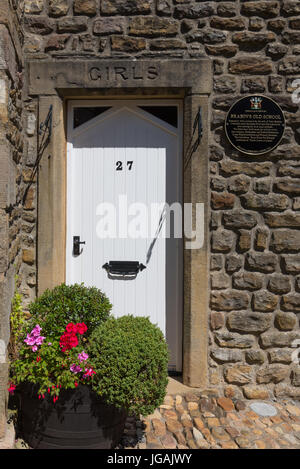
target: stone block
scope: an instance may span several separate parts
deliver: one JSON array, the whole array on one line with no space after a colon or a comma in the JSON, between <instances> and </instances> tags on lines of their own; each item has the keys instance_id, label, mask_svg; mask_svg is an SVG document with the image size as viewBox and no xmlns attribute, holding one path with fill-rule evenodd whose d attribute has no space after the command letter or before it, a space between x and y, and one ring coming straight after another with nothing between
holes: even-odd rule
<instances>
[{"instance_id":1,"label":"stone block","mask_svg":"<svg viewBox=\"0 0 300 469\"><path fill-rule=\"evenodd\" d=\"M122 34L124 32L125 28L125 18L108 18L104 17L102 18L98 18L94 21L93 28L93 34L96 35Z\"/></svg>"},{"instance_id":2,"label":"stone block","mask_svg":"<svg viewBox=\"0 0 300 469\"><path fill-rule=\"evenodd\" d=\"M225 292L211 292L211 309L218 311L225 311L240 310L247 309L249 302L249 295L244 292L233 290L229 290Z\"/></svg>"},{"instance_id":3,"label":"stone block","mask_svg":"<svg viewBox=\"0 0 300 469\"><path fill-rule=\"evenodd\" d=\"M264 348L288 347L291 347L294 341L300 339L300 333L295 331L291 332L283 332L275 331L269 332L270 331L263 333L260 337L261 343ZM264 314L263 317L265 316Z\"/></svg>"},{"instance_id":4,"label":"stone block","mask_svg":"<svg viewBox=\"0 0 300 469\"><path fill-rule=\"evenodd\" d=\"M252 367L247 365L233 365L235 366L230 366L226 368L225 367L224 374L225 379L228 383L233 384L242 385L250 383L252 379Z\"/></svg>"},{"instance_id":5,"label":"stone block","mask_svg":"<svg viewBox=\"0 0 300 469\"><path fill-rule=\"evenodd\" d=\"M247 194L247 196L241 196L241 201L243 206L248 209L252 210L267 211L283 211L289 207L289 199L286 195L280 194L259 195L255 194Z\"/></svg>"},{"instance_id":6,"label":"stone block","mask_svg":"<svg viewBox=\"0 0 300 469\"><path fill-rule=\"evenodd\" d=\"M165 18L155 17L142 17L138 16L131 19L129 25L129 35L139 36L144 37L154 37L169 36L173 36L177 34L179 25L175 20Z\"/></svg>"},{"instance_id":7,"label":"stone block","mask_svg":"<svg viewBox=\"0 0 300 469\"><path fill-rule=\"evenodd\" d=\"M300 385L300 369L298 366L298 368L293 370L292 373L292 377L291 381L293 385L294 386L295 386L299 387Z\"/></svg>"},{"instance_id":8,"label":"stone block","mask_svg":"<svg viewBox=\"0 0 300 469\"><path fill-rule=\"evenodd\" d=\"M67 15L69 8L69 1L67 0L49 0L49 15L54 17L58 17Z\"/></svg>"},{"instance_id":9,"label":"stone block","mask_svg":"<svg viewBox=\"0 0 300 469\"><path fill-rule=\"evenodd\" d=\"M241 17L228 18L224 17L218 17L216 16L211 19L210 24L211 27L223 30L230 31L235 31L244 30L245 28L245 20Z\"/></svg>"},{"instance_id":10,"label":"stone block","mask_svg":"<svg viewBox=\"0 0 300 469\"><path fill-rule=\"evenodd\" d=\"M222 2L218 4L217 8L217 12L218 16L223 17L235 17L236 15L236 5L230 3L224 2Z\"/></svg>"},{"instance_id":11,"label":"stone block","mask_svg":"<svg viewBox=\"0 0 300 469\"><path fill-rule=\"evenodd\" d=\"M283 255L282 258L283 268L284 272L288 273L289 274L296 274L300 273L300 255Z\"/></svg>"},{"instance_id":12,"label":"stone block","mask_svg":"<svg viewBox=\"0 0 300 469\"><path fill-rule=\"evenodd\" d=\"M252 270L264 273L271 273L275 271L278 262L278 258L275 254L266 252L262 253L255 252L251 252L246 254L246 267L250 270Z\"/></svg>"},{"instance_id":13,"label":"stone block","mask_svg":"<svg viewBox=\"0 0 300 469\"><path fill-rule=\"evenodd\" d=\"M220 312L212 312L210 316L210 325L212 330L217 330L223 327L225 324L224 314Z\"/></svg>"},{"instance_id":14,"label":"stone block","mask_svg":"<svg viewBox=\"0 0 300 469\"><path fill-rule=\"evenodd\" d=\"M45 52L51 51L55 51L64 50L66 46L66 43L70 36L69 34L63 34L57 35L59 34L55 35L51 35L45 44Z\"/></svg>"},{"instance_id":15,"label":"stone block","mask_svg":"<svg viewBox=\"0 0 300 469\"><path fill-rule=\"evenodd\" d=\"M289 367L282 365L269 365L268 367L264 368L262 368L257 372L256 377L258 383L261 384L275 383L276 384L282 381L288 377L289 373L290 372Z\"/></svg>"},{"instance_id":16,"label":"stone block","mask_svg":"<svg viewBox=\"0 0 300 469\"><path fill-rule=\"evenodd\" d=\"M247 363L252 364L262 364L265 362L266 356L265 358L265 353L261 350L248 350L250 351L246 351L245 356Z\"/></svg>"},{"instance_id":17,"label":"stone block","mask_svg":"<svg viewBox=\"0 0 300 469\"><path fill-rule=\"evenodd\" d=\"M226 58L235 56L238 51L238 47L235 45L223 44L225 45L206 45L205 48L207 54L214 56L221 56L226 57Z\"/></svg>"},{"instance_id":18,"label":"stone block","mask_svg":"<svg viewBox=\"0 0 300 469\"><path fill-rule=\"evenodd\" d=\"M240 46L240 50L244 50L249 51L249 50L254 51L260 50L266 46L267 44L276 40L276 36L273 32L257 33L245 31L241 31L232 35L232 42L237 44Z\"/></svg>"},{"instance_id":19,"label":"stone block","mask_svg":"<svg viewBox=\"0 0 300 469\"><path fill-rule=\"evenodd\" d=\"M260 291L253 294L253 307L254 311L269 312L271 312L275 310L277 306L278 301L278 297L267 291L263 290Z\"/></svg>"},{"instance_id":20,"label":"stone block","mask_svg":"<svg viewBox=\"0 0 300 469\"><path fill-rule=\"evenodd\" d=\"M269 351L268 354L270 363L279 363L290 364L292 361L292 355L291 357L293 350L291 349L287 349L277 348Z\"/></svg>"},{"instance_id":21,"label":"stone block","mask_svg":"<svg viewBox=\"0 0 300 469\"><path fill-rule=\"evenodd\" d=\"M67 17L59 19L57 25L57 32L60 33L76 33L83 32L87 30L87 17L83 17L79 16L81 17Z\"/></svg>"},{"instance_id":22,"label":"stone block","mask_svg":"<svg viewBox=\"0 0 300 469\"><path fill-rule=\"evenodd\" d=\"M225 227L225 228L234 229L250 229L257 225L257 219L256 215L250 212L247 212L239 210L233 210L233 211L226 213L223 214L223 223Z\"/></svg>"},{"instance_id":23,"label":"stone block","mask_svg":"<svg viewBox=\"0 0 300 469\"><path fill-rule=\"evenodd\" d=\"M38 14L42 12L44 8L44 0L25 0L24 5L24 12L27 14Z\"/></svg>"},{"instance_id":24,"label":"stone block","mask_svg":"<svg viewBox=\"0 0 300 469\"><path fill-rule=\"evenodd\" d=\"M212 233L212 251L217 252L229 252L232 248L234 246L235 236L231 231L223 230L216 230L218 231Z\"/></svg>"},{"instance_id":25,"label":"stone block","mask_svg":"<svg viewBox=\"0 0 300 469\"><path fill-rule=\"evenodd\" d=\"M184 41L177 39L157 39L150 42L150 50L155 50L160 51L169 50L186 49L187 47L186 43Z\"/></svg>"},{"instance_id":26,"label":"stone block","mask_svg":"<svg viewBox=\"0 0 300 469\"><path fill-rule=\"evenodd\" d=\"M25 30L33 34L42 35L47 35L54 31L55 25L54 21L46 16L42 16L38 15L40 16L26 16L24 19L24 24Z\"/></svg>"},{"instance_id":27,"label":"stone block","mask_svg":"<svg viewBox=\"0 0 300 469\"><path fill-rule=\"evenodd\" d=\"M213 271L218 271L222 269L223 265L223 259L221 255L217 254L212 254L210 260L210 270Z\"/></svg>"},{"instance_id":28,"label":"stone block","mask_svg":"<svg viewBox=\"0 0 300 469\"><path fill-rule=\"evenodd\" d=\"M77 15L82 15L93 16L96 14L97 10L97 4L96 0L74 0L73 5L74 13Z\"/></svg>"},{"instance_id":29,"label":"stone block","mask_svg":"<svg viewBox=\"0 0 300 469\"><path fill-rule=\"evenodd\" d=\"M270 76L268 82L268 88L270 92L275 93L281 93L283 90L283 77L279 76Z\"/></svg>"},{"instance_id":30,"label":"stone block","mask_svg":"<svg viewBox=\"0 0 300 469\"><path fill-rule=\"evenodd\" d=\"M300 293L289 293L291 294L284 295L282 298L282 308L284 311L299 312L300 312Z\"/></svg>"},{"instance_id":31,"label":"stone block","mask_svg":"<svg viewBox=\"0 0 300 469\"><path fill-rule=\"evenodd\" d=\"M298 74L300 71L300 57L291 56L289 56L280 61L279 60L278 71L278 72L284 75L291 75Z\"/></svg>"},{"instance_id":32,"label":"stone block","mask_svg":"<svg viewBox=\"0 0 300 469\"><path fill-rule=\"evenodd\" d=\"M236 362L242 361L243 357L243 356L242 352L238 350L227 349L223 348L225 349L216 349L211 351L211 355L214 360L219 363Z\"/></svg>"},{"instance_id":33,"label":"stone block","mask_svg":"<svg viewBox=\"0 0 300 469\"><path fill-rule=\"evenodd\" d=\"M243 174L252 177L259 177L268 176L270 173L271 166L269 162L263 163L259 163L255 162L251 163L245 162L241 162L230 160L223 160L220 164L220 171L226 176L239 175Z\"/></svg>"},{"instance_id":34,"label":"stone block","mask_svg":"<svg viewBox=\"0 0 300 469\"><path fill-rule=\"evenodd\" d=\"M231 77L226 75L225 76L217 77L214 80L214 85L213 87L215 92L220 93L232 93L236 92L237 88L237 83L235 77Z\"/></svg>"},{"instance_id":35,"label":"stone block","mask_svg":"<svg viewBox=\"0 0 300 469\"><path fill-rule=\"evenodd\" d=\"M227 325L229 330L231 331L243 333L252 333L263 332L267 330L272 324L273 315L270 313L265 313L263 314L255 312L248 313L244 312L230 312L227 318Z\"/></svg>"},{"instance_id":36,"label":"stone block","mask_svg":"<svg viewBox=\"0 0 300 469\"><path fill-rule=\"evenodd\" d=\"M244 272L235 273L233 276L233 287L237 289L248 290L258 290L262 288L263 286L263 278L262 274L252 272L242 271Z\"/></svg>"},{"instance_id":37,"label":"stone block","mask_svg":"<svg viewBox=\"0 0 300 469\"><path fill-rule=\"evenodd\" d=\"M215 336L215 340L217 344L221 347L244 349L253 347L254 343L254 339L253 336L249 335L242 335L229 332L217 332Z\"/></svg>"},{"instance_id":38,"label":"stone block","mask_svg":"<svg viewBox=\"0 0 300 469\"><path fill-rule=\"evenodd\" d=\"M273 70L272 63L269 59L256 57L247 56L249 57L241 57L236 59L232 59L229 63L229 72L231 73L240 75L251 74L263 75L272 73Z\"/></svg>"},{"instance_id":39,"label":"stone block","mask_svg":"<svg viewBox=\"0 0 300 469\"><path fill-rule=\"evenodd\" d=\"M242 4L241 13L246 16L256 16L261 17L266 19L278 16L279 14L279 2L275 1L258 1L260 2L252 1L247 1Z\"/></svg>"},{"instance_id":40,"label":"stone block","mask_svg":"<svg viewBox=\"0 0 300 469\"><path fill-rule=\"evenodd\" d=\"M231 192L237 193L239 194L248 192L250 186L250 182L251 180L248 176L242 175L238 175L230 178L228 185L228 190Z\"/></svg>"},{"instance_id":41,"label":"stone block","mask_svg":"<svg viewBox=\"0 0 300 469\"><path fill-rule=\"evenodd\" d=\"M297 318L295 314L286 312L287 313L280 313L276 314L275 321L275 325L279 330L286 331L293 330L297 323Z\"/></svg>"},{"instance_id":42,"label":"stone block","mask_svg":"<svg viewBox=\"0 0 300 469\"><path fill-rule=\"evenodd\" d=\"M244 252L249 250L250 248L251 250L251 244L252 236L251 231L245 230L240 230L238 234L238 238L237 247L238 252Z\"/></svg>"},{"instance_id":43,"label":"stone block","mask_svg":"<svg viewBox=\"0 0 300 469\"><path fill-rule=\"evenodd\" d=\"M264 92L266 88L264 78L260 77L253 77L251 78L246 78L242 79L241 88L241 92L244 93L253 93Z\"/></svg>"},{"instance_id":44,"label":"stone block","mask_svg":"<svg viewBox=\"0 0 300 469\"><path fill-rule=\"evenodd\" d=\"M1 156L0 161L0 209L4 209L15 204L16 198L16 168L14 163L11 157L11 151L7 143L0 144L0 152Z\"/></svg>"},{"instance_id":45,"label":"stone block","mask_svg":"<svg viewBox=\"0 0 300 469\"><path fill-rule=\"evenodd\" d=\"M298 1L292 0L286 0L282 5L282 6L281 10L285 17L286 15L287 17L300 15L300 6Z\"/></svg>"},{"instance_id":46,"label":"stone block","mask_svg":"<svg viewBox=\"0 0 300 469\"><path fill-rule=\"evenodd\" d=\"M272 228L300 228L300 214L289 211L291 212L286 212L283 214L265 214L264 217L267 225L271 227Z\"/></svg>"},{"instance_id":47,"label":"stone block","mask_svg":"<svg viewBox=\"0 0 300 469\"><path fill-rule=\"evenodd\" d=\"M273 231L270 242L270 249L271 249L278 253L285 252L298 252L300 249L300 234L299 230L282 230L278 231Z\"/></svg>"},{"instance_id":48,"label":"stone block","mask_svg":"<svg viewBox=\"0 0 300 469\"><path fill-rule=\"evenodd\" d=\"M184 5L176 6L174 12L174 17L178 19L182 19L186 18L191 19L196 19L211 16L214 12L214 7L208 3L203 3L205 4Z\"/></svg>"},{"instance_id":49,"label":"stone block","mask_svg":"<svg viewBox=\"0 0 300 469\"><path fill-rule=\"evenodd\" d=\"M243 260L241 256L235 255L231 255L226 257L225 266L227 272L230 273L235 272L240 270L243 264Z\"/></svg>"},{"instance_id":50,"label":"stone block","mask_svg":"<svg viewBox=\"0 0 300 469\"><path fill-rule=\"evenodd\" d=\"M267 249L268 243L268 238L269 234L268 231L262 229L258 229L255 234L255 241L254 239L255 245L255 249L259 251L263 251Z\"/></svg>"},{"instance_id":51,"label":"stone block","mask_svg":"<svg viewBox=\"0 0 300 469\"><path fill-rule=\"evenodd\" d=\"M141 38L134 38L126 36L111 36L111 46L113 51L118 51L132 53L140 51L145 49L146 47L146 43L145 39Z\"/></svg>"},{"instance_id":52,"label":"stone block","mask_svg":"<svg viewBox=\"0 0 300 469\"><path fill-rule=\"evenodd\" d=\"M252 385L247 385L243 387L243 391L246 398L249 399L265 400L269 399L269 391L266 389L260 386Z\"/></svg>"},{"instance_id":53,"label":"stone block","mask_svg":"<svg viewBox=\"0 0 300 469\"><path fill-rule=\"evenodd\" d=\"M288 293L291 289L291 285L289 277L278 274L273 274L275 275L270 276L268 282L268 289L273 293L277 294L281 294Z\"/></svg>"},{"instance_id":54,"label":"stone block","mask_svg":"<svg viewBox=\"0 0 300 469\"><path fill-rule=\"evenodd\" d=\"M2 24L0 24L0 70L8 70L14 80L16 80L17 74L17 66L15 49L10 35L7 28Z\"/></svg>"},{"instance_id":55,"label":"stone block","mask_svg":"<svg viewBox=\"0 0 300 469\"><path fill-rule=\"evenodd\" d=\"M101 14L104 15L137 15L146 14L151 12L151 0L131 0L129 3L128 0L101 0L100 4Z\"/></svg>"}]
</instances>

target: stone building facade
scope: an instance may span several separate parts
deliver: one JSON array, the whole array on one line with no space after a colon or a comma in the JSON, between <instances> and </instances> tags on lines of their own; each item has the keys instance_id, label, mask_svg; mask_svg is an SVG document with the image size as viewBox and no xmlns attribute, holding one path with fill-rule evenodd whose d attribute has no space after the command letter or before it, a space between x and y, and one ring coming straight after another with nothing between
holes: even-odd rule
<instances>
[{"instance_id":1,"label":"stone building facade","mask_svg":"<svg viewBox=\"0 0 300 469\"><path fill-rule=\"evenodd\" d=\"M300 366L291 358L299 339L300 287L300 112L295 93L295 79L300 76L300 2L295 0L211 1L175 0L2 0L0 8L0 42L1 224L1 298L0 337L8 341L10 301L13 294L15 272L19 275L19 288L26 304L45 288L64 281L64 274L58 266L64 246L61 236L64 213L64 168L61 161L64 151L64 105L69 98L115 96L130 96L179 97L184 100L184 149L192 136L195 111L200 104L203 109L203 134L200 146L186 166L185 183L186 200L205 202L206 231L204 247L199 252L186 254L185 265L183 352L183 375L185 383L197 387L214 386L224 395L250 398L300 397ZM286 126L282 141L276 149L262 156L246 156L233 148L223 132L226 112L238 97L256 93L273 98L284 111ZM50 104L53 108L52 140L42 155L39 127L46 117ZM157 82L142 78L144 84L138 83L130 64L144 67L158 65L161 75ZM0 438L3 433L7 370L1 363L0 383ZM116 71L104 85L100 73L106 65ZM39 176L35 175L35 166L40 157ZM48 163L50 155L54 158L52 170Z\"/></svg>"}]
</instances>

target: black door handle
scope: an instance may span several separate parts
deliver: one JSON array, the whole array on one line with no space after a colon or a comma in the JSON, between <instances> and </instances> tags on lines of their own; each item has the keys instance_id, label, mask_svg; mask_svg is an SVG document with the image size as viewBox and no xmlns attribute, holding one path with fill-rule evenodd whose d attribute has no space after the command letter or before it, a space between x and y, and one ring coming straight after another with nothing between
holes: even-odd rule
<instances>
[{"instance_id":1,"label":"black door handle","mask_svg":"<svg viewBox=\"0 0 300 469\"><path fill-rule=\"evenodd\" d=\"M82 250L80 250L80 246L81 244L85 244L85 241L80 241L80 236L73 236L73 255L75 255L76 256L81 254Z\"/></svg>"},{"instance_id":2,"label":"black door handle","mask_svg":"<svg viewBox=\"0 0 300 469\"><path fill-rule=\"evenodd\" d=\"M102 267L106 270L109 275L116 276L134 276L136 277L138 273L146 268L146 266L136 261L109 261L109 262L103 265Z\"/></svg>"}]
</instances>

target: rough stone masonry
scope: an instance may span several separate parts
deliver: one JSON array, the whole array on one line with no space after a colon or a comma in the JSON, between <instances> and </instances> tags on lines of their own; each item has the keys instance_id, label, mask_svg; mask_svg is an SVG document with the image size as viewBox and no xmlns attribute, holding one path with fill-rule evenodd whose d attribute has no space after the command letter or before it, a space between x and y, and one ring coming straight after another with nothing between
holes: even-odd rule
<instances>
[{"instance_id":1,"label":"rough stone masonry","mask_svg":"<svg viewBox=\"0 0 300 469\"><path fill-rule=\"evenodd\" d=\"M0 13L0 204L0 251L0 338L8 340L10 303L14 287L13 276L18 272L20 288L26 304L36 296L36 184L32 171L37 155L37 101L26 94L26 76L23 72L29 59L54 61L120 58L164 60L210 57L214 70L213 91L210 97L210 235L211 239L210 266L211 270L210 289L209 385L217 388L228 397L267 398L271 396L300 398L300 366L291 359L300 335L299 325L300 303L300 107L291 99L295 88L293 81L300 76L300 2L295 0L267 1L119 0L1 0ZM274 99L284 111L286 122L285 134L278 148L261 157L246 157L234 149L225 138L223 125L226 112L237 98L250 93L262 93ZM7 371L0 363L0 439L4 432Z\"/></svg>"}]
</instances>

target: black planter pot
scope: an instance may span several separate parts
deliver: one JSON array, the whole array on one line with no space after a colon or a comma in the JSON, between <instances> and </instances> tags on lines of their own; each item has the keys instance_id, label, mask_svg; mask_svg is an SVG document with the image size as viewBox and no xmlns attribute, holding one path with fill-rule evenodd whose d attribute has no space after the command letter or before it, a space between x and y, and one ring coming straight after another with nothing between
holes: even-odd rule
<instances>
[{"instance_id":1,"label":"black planter pot","mask_svg":"<svg viewBox=\"0 0 300 469\"><path fill-rule=\"evenodd\" d=\"M31 448L38 449L109 449L115 447L120 440L125 426L126 412L106 404L93 392L89 386L79 386L74 390L64 390L60 392L59 398L55 404L49 394L45 394L45 399L38 399L37 388L29 384L25 384L20 391L19 430L24 440Z\"/></svg>"}]
</instances>

